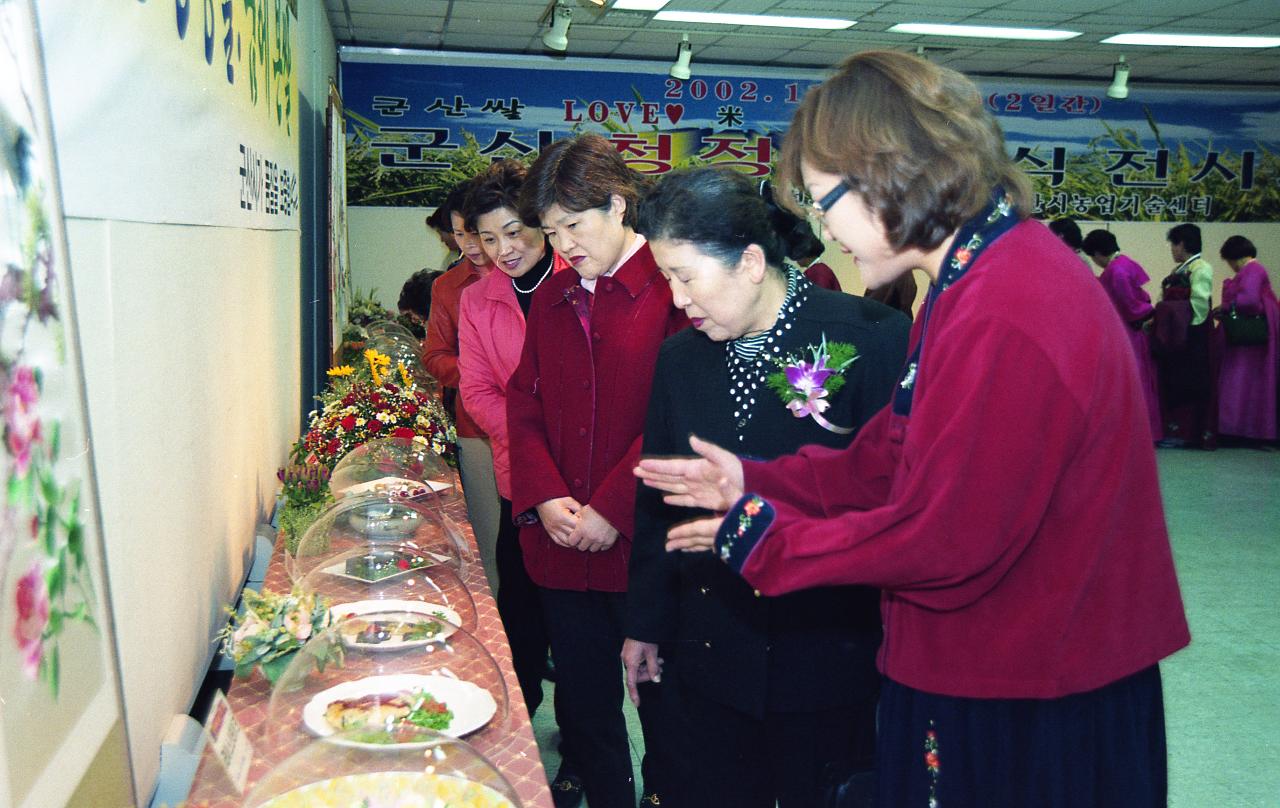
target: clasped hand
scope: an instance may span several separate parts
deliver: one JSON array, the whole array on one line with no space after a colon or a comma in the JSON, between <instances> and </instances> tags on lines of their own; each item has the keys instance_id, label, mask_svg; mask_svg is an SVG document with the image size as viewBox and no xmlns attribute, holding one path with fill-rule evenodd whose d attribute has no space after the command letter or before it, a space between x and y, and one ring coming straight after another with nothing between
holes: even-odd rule
<instances>
[{"instance_id":1,"label":"clasped hand","mask_svg":"<svg viewBox=\"0 0 1280 808\"><path fill-rule=\"evenodd\" d=\"M561 497L540 503L536 508L540 520L551 539L561 546L587 552L599 552L609 549L617 540L619 533L608 521L589 505L583 506L572 497Z\"/></svg>"},{"instance_id":2,"label":"clasped hand","mask_svg":"<svg viewBox=\"0 0 1280 808\"><path fill-rule=\"evenodd\" d=\"M726 512L742 497L744 489L743 467L739 458L730 451L691 435L689 444L698 457L672 458L643 458L633 473L650 487L666 492L664 502L676 506L710 510L719 515L686 522L675 526L668 533L666 550L703 551L714 549L715 537Z\"/></svg>"}]
</instances>

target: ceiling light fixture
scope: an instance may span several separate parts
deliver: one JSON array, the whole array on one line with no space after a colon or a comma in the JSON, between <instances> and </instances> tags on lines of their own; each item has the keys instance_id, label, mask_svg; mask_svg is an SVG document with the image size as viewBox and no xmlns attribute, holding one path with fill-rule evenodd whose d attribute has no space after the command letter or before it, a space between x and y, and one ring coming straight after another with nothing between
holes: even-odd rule
<instances>
[{"instance_id":1,"label":"ceiling light fixture","mask_svg":"<svg viewBox=\"0 0 1280 808\"><path fill-rule=\"evenodd\" d=\"M566 5L557 2L554 10L551 22L551 28L544 35L542 39L545 46L549 49L562 52L568 49L568 31L570 27L572 18L572 9Z\"/></svg>"},{"instance_id":2,"label":"ceiling light fixture","mask_svg":"<svg viewBox=\"0 0 1280 808\"><path fill-rule=\"evenodd\" d=\"M1125 58L1122 54L1113 66L1113 74L1112 81L1105 94L1110 98L1120 100L1126 99L1130 93L1127 84L1130 72L1130 67L1126 62Z\"/></svg>"},{"instance_id":3,"label":"ceiling light fixture","mask_svg":"<svg viewBox=\"0 0 1280 808\"><path fill-rule=\"evenodd\" d=\"M889 28L888 32L936 36L1053 41L1065 40L1080 36L1081 32L1056 29L1030 28L925 23L900 23Z\"/></svg>"},{"instance_id":4,"label":"ceiling light fixture","mask_svg":"<svg viewBox=\"0 0 1280 808\"><path fill-rule=\"evenodd\" d=\"M616 10L657 11L663 8L670 0L615 0L612 8Z\"/></svg>"},{"instance_id":5,"label":"ceiling light fixture","mask_svg":"<svg viewBox=\"0 0 1280 808\"><path fill-rule=\"evenodd\" d=\"M1280 37L1186 34L1139 33L1120 34L1101 40L1101 44L1152 46L1241 48L1267 48L1280 46Z\"/></svg>"},{"instance_id":6,"label":"ceiling light fixture","mask_svg":"<svg viewBox=\"0 0 1280 808\"><path fill-rule=\"evenodd\" d=\"M663 10L654 15L655 20L672 22L750 26L832 30L844 30L854 25L855 21L830 18L781 16L749 14L739 14L712 12L670 11Z\"/></svg>"},{"instance_id":7,"label":"ceiling light fixture","mask_svg":"<svg viewBox=\"0 0 1280 808\"><path fill-rule=\"evenodd\" d=\"M681 80L688 80L691 76L691 71L690 67L692 55L692 50L687 33L682 35L682 39L678 45L676 59L668 74L673 78Z\"/></svg>"}]
</instances>

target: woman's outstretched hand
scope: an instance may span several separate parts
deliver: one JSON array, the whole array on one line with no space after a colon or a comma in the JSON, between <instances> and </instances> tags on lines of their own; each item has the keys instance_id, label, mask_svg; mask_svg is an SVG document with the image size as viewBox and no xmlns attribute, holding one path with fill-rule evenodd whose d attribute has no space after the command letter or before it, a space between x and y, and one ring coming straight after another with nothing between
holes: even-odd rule
<instances>
[{"instance_id":1,"label":"woman's outstretched hand","mask_svg":"<svg viewBox=\"0 0 1280 808\"><path fill-rule=\"evenodd\" d=\"M665 492L664 501L671 505L705 509L722 514L730 509L743 494L744 485L742 463L736 455L716 445L691 435L690 446L698 456L681 458L646 458L641 460L634 472L646 485Z\"/></svg>"}]
</instances>

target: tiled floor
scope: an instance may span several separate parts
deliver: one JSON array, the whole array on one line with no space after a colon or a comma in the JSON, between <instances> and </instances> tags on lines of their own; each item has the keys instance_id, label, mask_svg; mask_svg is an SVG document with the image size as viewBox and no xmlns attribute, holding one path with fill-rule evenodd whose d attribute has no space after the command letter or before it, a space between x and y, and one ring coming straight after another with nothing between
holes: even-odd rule
<instances>
[{"instance_id":1,"label":"tiled floor","mask_svg":"<svg viewBox=\"0 0 1280 808\"><path fill-rule=\"evenodd\" d=\"M1163 663L1169 755L1170 808L1274 808L1280 805L1280 765L1275 762L1280 734L1280 452L1251 449L1226 449L1211 453L1188 450L1160 450L1158 457L1173 548L1193 637L1192 645ZM549 776L554 776L560 758L552 747L557 730L550 716L551 686L546 684L547 697L533 724ZM637 775L643 742L634 710L625 705Z\"/></svg>"}]
</instances>

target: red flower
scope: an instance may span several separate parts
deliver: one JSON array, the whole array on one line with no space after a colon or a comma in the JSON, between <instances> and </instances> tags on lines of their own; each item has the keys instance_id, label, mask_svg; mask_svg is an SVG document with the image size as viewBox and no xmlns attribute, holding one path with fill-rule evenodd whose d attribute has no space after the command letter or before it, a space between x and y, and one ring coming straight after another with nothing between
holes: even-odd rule
<instances>
[{"instance_id":1,"label":"red flower","mask_svg":"<svg viewBox=\"0 0 1280 808\"><path fill-rule=\"evenodd\" d=\"M324 452L329 455L335 455L341 447L341 444L339 440L335 438L330 440L325 447Z\"/></svg>"},{"instance_id":2,"label":"red flower","mask_svg":"<svg viewBox=\"0 0 1280 808\"><path fill-rule=\"evenodd\" d=\"M936 752L931 751L926 753L925 760L927 767L932 770L936 770L940 768L939 763L939 758Z\"/></svg>"},{"instance_id":3,"label":"red flower","mask_svg":"<svg viewBox=\"0 0 1280 808\"><path fill-rule=\"evenodd\" d=\"M50 606L44 573L41 564L38 560L19 580L15 592L15 602L17 617L14 627L14 636L21 652L23 673L30 679L36 679L43 656L43 634L49 620Z\"/></svg>"},{"instance_id":4,"label":"red flower","mask_svg":"<svg viewBox=\"0 0 1280 808\"><path fill-rule=\"evenodd\" d=\"M954 257L957 263L962 267L968 264L972 258L972 251L966 248L962 248L957 250Z\"/></svg>"},{"instance_id":5,"label":"red flower","mask_svg":"<svg viewBox=\"0 0 1280 808\"><path fill-rule=\"evenodd\" d=\"M373 433L377 433L381 430L382 426L381 422L375 419L370 419L367 424L367 428L369 432Z\"/></svg>"},{"instance_id":6,"label":"red flower","mask_svg":"<svg viewBox=\"0 0 1280 808\"><path fill-rule=\"evenodd\" d=\"M397 427L390 432L391 436L401 438L412 439L415 434L412 429L405 427Z\"/></svg>"},{"instance_id":7,"label":"red flower","mask_svg":"<svg viewBox=\"0 0 1280 808\"><path fill-rule=\"evenodd\" d=\"M342 428L346 431L350 431L356 427L356 420L354 416L348 415L339 422Z\"/></svg>"},{"instance_id":8,"label":"red flower","mask_svg":"<svg viewBox=\"0 0 1280 808\"><path fill-rule=\"evenodd\" d=\"M418 408L414 403L409 403L405 405L404 411L407 415L412 416L418 412Z\"/></svg>"},{"instance_id":9,"label":"red flower","mask_svg":"<svg viewBox=\"0 0 1280 808\"><path fill-rule=\"evenodd\" d=\"M370 395L370 401L376 406L381 406L383 403L383 399L378 393L374 393Z\"/></svg>"},{"instance_id":10,"label":"red flower","mask_svg":"<svg viewBox=\"0 0 1280 808\"><path fill-rule=\"evenodd\" d=\"M399 569L404 570L408 570L410 565L406 559L401 558L397 561L397 565Z\"/></svg>"}]
</instances>

